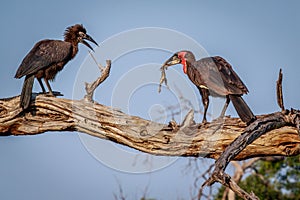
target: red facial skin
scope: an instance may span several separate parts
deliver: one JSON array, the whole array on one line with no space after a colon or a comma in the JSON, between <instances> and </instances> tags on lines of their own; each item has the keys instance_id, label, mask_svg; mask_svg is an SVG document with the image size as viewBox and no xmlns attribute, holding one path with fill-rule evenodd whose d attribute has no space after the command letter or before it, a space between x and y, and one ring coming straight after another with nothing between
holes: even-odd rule
<instances>
[{"instance_id":1,"label":"red facial skin","mask_svg":"<svg viewBox=\"0 0 300 200\"><path fill-rule=\"evenodd\" d=\"M187 73L187 68L185 56L186 52L180 52L179 51L178 56L181 60L181 64L183 65L183 71L186 75Z\"/></svg>"}]
</instances>

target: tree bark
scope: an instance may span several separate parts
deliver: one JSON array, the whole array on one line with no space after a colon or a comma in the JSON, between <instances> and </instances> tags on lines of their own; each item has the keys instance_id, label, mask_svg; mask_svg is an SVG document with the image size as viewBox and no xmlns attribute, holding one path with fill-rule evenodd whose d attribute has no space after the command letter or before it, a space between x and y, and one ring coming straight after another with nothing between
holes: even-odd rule
<instances>
[{"instance_id":1,"label":"tree bark","mask_svg":"<svg viewBox=\"0 0 300 200\"><path fill-rule=\"evenodd\" d=\"M257 200L259 198L253 193L248 193L238 186L235 180L232 179L229 175L225 173L225 170L230 161L234 159L237 155L256 140L268 132L288 126L292 126L297 128L298 133L300 136L300 111L292 109L290 110L285 110L283 102L282 83L282 70L280 69L276 87L277 95L277 102L280 108L281 108L281 112L279 112L259 118L248 126L237 138L226 147L224 151L216 161L214 170L211 174L209 179L206 180L200 189L198 197L202 195L203 188L208 185L212 185L216 182L218 182L235 192L239 196L245 199Z\"/></svg>"},{"instance_id":2,"label":"tree bark","mask_svg":"<svg viewBox=\"0 0 300 200\"><path fill-rule=\"evenodd\" d=\"M99 104L93 100L94 91L109 75L111 64L110 60L106 61L107 66L103 68L92 55L102 74L98 79L90 84L86 83L86 94L83 100L71 100L46 96L37 94L33 94L30 107L25 110L19 108L20 96L0 100L0 136L21 135L32 135L52 131L77 131L108 140L148 153L156 155L167 156L203 157L216 159L215 169L199 190L198 198L200 199L204 187L219 182L232 190L243 199L259 199L252 193L248 193L239 187L236 183L225 171L226 167L231 160L242 160L253 157L274 156L294 156L300 154L300 111L292 109L289 111L284 109L282 90L282 72L280 71L277 83L277 102L282 111L266 115L257 116L257 120L252 123L247 127L240 119L227 117L209 123L198 125L194 123L193 111L189 112L180 126L173 121L167 125L128 115L118 110ZM166 80L164 73L159 84Z\"/></svg>"},{"instance_id":3,"label":"tree bark","mask_svg":"<svg viewBox=\"0 0 300 200\"><path fill-rule=\"evenodd\" d=\"M18 107L20 98L19 96L6 99L0 99L0 136L19 135L31 135L38 134L50 131L77 131L89 134L96 137L113 141L144 152L156 155L169 156L183 156L198 157L198 156L217 159L229 144L245 131L246 125L238 118L234 118L226 117L224 121L214 121L205 125L199 126L191 123L192 118L187 117L183 125L170 124L168 125L154 122L137 117L128 115L118 110L96 103L89 102L82 100L71 100L40 95L35 94L34 101L32 101L29 111L24 111ZM234 160L241 160L253 157L264 156L273 156L277 155L288 156L298 155L300 151L300 139L298 135L297 128L287 123L280 128L272 130L266 133L249 145L235 157ZM286 115L279 113L273 113L273 114L258 116L259 119L282 116Z\"/></svg>"}]
</instances>

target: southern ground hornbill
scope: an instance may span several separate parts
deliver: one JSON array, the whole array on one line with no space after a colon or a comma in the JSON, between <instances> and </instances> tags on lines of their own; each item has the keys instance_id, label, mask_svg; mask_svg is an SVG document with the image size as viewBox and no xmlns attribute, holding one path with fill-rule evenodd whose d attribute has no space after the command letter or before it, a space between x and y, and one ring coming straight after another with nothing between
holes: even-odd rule
<instances>
[{"instance_id":1,"label":"southern ground hornbill","mask_svg":"<svg viewBox=\"0 0 300 200\"><path fill-rule=\"evenodd\" d=\"M23 85L20 101L20 105L23 109L27 109L29 107L32 93L32 89L34 81L34 77L36 77L42 89L43 93L47 93L46 92L41 80L43 78L46 84L49 91L49 96L54 96L53 92L48 81L49 80L53 80L58 72L73 58L74 58L78 51L78 43L81 43L93 50L93 49L85 40L85 39L90 41L97 45L99 45L86 33L86 29L81 25L77 24L67 28L64 34L64 41L58 40L51 40L47 39L37 42L28 54L24 58L16 73L15 78L20 78L26 75Z\"/></svg>"},{"instance_id":2,"label":"southern ground hornbill","mask_svg":"<svg viewBox=\"0 0 300 200\"><path fill-rule=\"evenodd\" d=\"M189 79L195 84L199 91L202 97L202 101L204 106L204 114L202 122L203 123L207 122L206 116L209 103L209 96L226 97L226 102L222 110L220 117L223 117L231 100L237 112L240 117L245 123L249 124L256 119L251 110L245 102L241 96L248 93L248 89L238 76L233 70L230 64L226 60L219 56L203 58L197 61L196 61L195 57L192 52L188 51L181 51L176 53L164 63L164 66L169 66L178 64L182 64L184 73L188 75Z\"/></svg>"}]
</instances>

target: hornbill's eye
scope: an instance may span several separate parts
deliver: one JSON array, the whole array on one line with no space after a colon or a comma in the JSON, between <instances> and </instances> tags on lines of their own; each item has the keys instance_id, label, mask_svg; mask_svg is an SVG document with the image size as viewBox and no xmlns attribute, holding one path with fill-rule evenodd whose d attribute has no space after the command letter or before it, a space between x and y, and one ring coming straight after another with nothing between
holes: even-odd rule
<instances>
[{"instance_id":1,"label":"hornbill's eye","mask_svg":"<svg viewBox=\"0 0 300 200\"><path fill-rule=\"evenodd\" d=\"M84 37L85 35L86 34L80 31L78 34L80 37Z\"/></svg>"}]
</instances>

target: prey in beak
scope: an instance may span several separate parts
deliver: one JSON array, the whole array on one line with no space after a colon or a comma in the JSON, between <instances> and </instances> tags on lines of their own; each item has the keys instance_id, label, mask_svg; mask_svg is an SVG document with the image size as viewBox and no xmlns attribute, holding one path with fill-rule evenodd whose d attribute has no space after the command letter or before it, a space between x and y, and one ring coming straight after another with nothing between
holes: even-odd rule
<instances>
[{"instance_id":1,"label":"prey in beak","mask_svg":"<svg viewBox=\"0 0 300 200\"><path fill-rule=\"evenodd\" d=\"M164 63L162 67L166 67L174 65L181 63L181 59L178 57L177 53L175 54L171 57Z\"/></svg>"},{"instance_id":2,"label":"prey in beak","mask_svg":"<svg viewBox=\"0 0 300 200\"><path fill-rule=\"evenodd\" d=\"M178 56L176 52L172 57L171 57L164 63L160 69L161 69L161 76L158 90L159 94L161 91L161 87L164 82L166 86L168 88L169 88L167 82L166 74L165 70L170 66L175 65L181 63L181 59Z\"/></svg>"}]
</instances>

